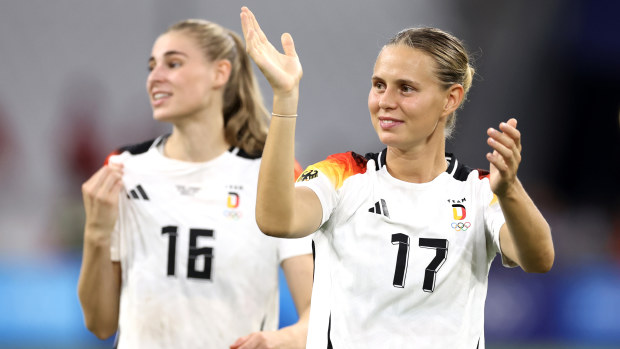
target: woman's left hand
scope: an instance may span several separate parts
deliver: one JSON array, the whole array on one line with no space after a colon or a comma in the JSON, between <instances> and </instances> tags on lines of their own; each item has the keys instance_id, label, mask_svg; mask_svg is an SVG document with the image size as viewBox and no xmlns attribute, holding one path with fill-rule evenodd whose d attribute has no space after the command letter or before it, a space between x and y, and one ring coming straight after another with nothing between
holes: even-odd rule
<instances>
[{"instance_id":1,"label":"woman's left hand","mask_svg":"<svg viewBox=\"0 0 620 349\"><path fill-rule=\"evenodd\" d=\"M500 123L499 130L492 128L487 129L488 138L487 142L494 152L487 153L486 157L490 164L490 183L492 191L499 197L503 197L509 190L516 181L518 168L521 161L521 135L517 127L517 120L512 117L509 121Z\"/></svg>"}]
</instances>

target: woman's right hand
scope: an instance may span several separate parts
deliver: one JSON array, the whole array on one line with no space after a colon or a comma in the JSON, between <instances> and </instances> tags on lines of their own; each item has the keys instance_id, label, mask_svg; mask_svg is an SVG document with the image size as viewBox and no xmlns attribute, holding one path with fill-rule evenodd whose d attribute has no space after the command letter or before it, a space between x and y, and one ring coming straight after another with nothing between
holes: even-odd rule
<instances>
[{"instance_id":1,"label":"woman's right hand","mask_svg":"<svg viewBox=\"0 0 620 349\"><path fill-rule=\"evenodd\" d=\"M262 72L270 84L274 92L274 96L279 95L284 95L297 92L300 80L303 74L302 67L296 52L293 40L289 33L284 33L281 38L284 54L281 54L269 41L260 27L253 13L246 7L242 7L240 15L243 33L246 43L246 50Z\"/></svg>"},{"instance_id":2,"label":"woman's right hand","mask_svg":"<svg viewBox=\"0 0 620 349\"><path fill-rule=\"evenodd\" d=\"M121 164L108 164L99 169L97 172L82 185L82 190L84 206L86 214L86 231L99 232L111 232L114 228L118 215L118 211L119 194L123 184L122 180L123 168ZM103 239L108 236L102 236Z\"/></svg>"}]
</instances>

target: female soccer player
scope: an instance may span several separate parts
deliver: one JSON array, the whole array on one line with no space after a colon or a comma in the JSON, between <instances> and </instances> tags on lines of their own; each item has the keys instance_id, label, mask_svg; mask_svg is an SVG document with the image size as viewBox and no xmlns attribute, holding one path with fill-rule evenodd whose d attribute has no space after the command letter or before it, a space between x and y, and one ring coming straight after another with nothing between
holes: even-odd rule
<instances>
[{"instance_id":1,"label":"female soccer player","mask_svg":"<svg viewBox=\"0 0 620 349\"><path fill-rule=\"evenodd\" d=\"M146 84L155 120L172 124L172 133L141 144L121 148L82 187L86 218L83 259L78 291L87 327L100 338L106 338L117 332L118 348L303 348L306 342L307 322L312 280L311 239L277 239L260 234L255 218L256 187L261 154L266 136L266 112L242 41L238 35L214 23L201 20L186 20L172 26L155 41L148 64L150 72ZM298 323L278 331L278 264L284 269L300 319ZM293 183L293 173L288 178Z\"/></svg>"},{"instance_id":2,"label":"female soccer player","mask_svg":"<svg viewBox=\"0 0 620 349\"><path fill-rule=\"evenodd\" d=\"M520 136L515 118L500 124L499 129L488 128L490 172L468 168L445 150L445 139L452 129L456 110L460 107L471 84L473 71L461 42L449 34L434 28L406 29L397 34L382 48L375 63L368 100L371 121L379 138L387 148L376 154L359 155L352 152L337 154L307 168L294 186L289 180L294 164L293 148L299 84L302 69L290 34L284 34L281 38L284 54L280 54L268 41L251 12L243 7L241 17L248 52L268 79L274 91L273 116L260 170L256 217L262 231L271 236L290 237L305 236L315 231L315 272L307 348L484 348L483 317L489 266L498 252L506 266L520 266L527 272L547 272L555 259L549 226L524 189L516 175L521 156Z\"/></svg>"}]
</instances>

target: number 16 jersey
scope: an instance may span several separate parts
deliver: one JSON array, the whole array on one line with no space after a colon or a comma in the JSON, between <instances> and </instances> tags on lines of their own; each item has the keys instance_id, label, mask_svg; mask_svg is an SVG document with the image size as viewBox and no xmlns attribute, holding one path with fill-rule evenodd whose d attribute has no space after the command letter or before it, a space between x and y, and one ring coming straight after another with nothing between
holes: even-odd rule
<instances>
[{"instance_id":1,"label":"number 16 jersey","mask_svg":"<svg viewBox=\"0 0 620 349\"><path fill-rule=\"evenodd\" d=\"M161 151L165 137L156 140L125 148L118 155L110 157L109 162L123 163L123 191L119 205L120 211L116 232L112 235L111 257L121 263L122 281L119 321L118 348L227 348L239 337L261 330L276 330L278 326L279 305L278 266L282 260L298 255L311 253L311 239L276 239L262 234L256 225L255 216L256 189L260 159L248 157L237 149L232 149L207 162L184 162L165 157Z\"/></svg>"},{"instance_id":2,"label":"number 16 jersey","mask_svg":"<svg viewBox=\"0 0 620 349\"><path fill-rule=\"evenodd\" d=\"M449 169L430 182L418 184L401 181L389 175L385 164L386 150L378 154L359 155L351 152L333 155L323 161L308 167L298 179L296 185L309 187L317 194L323 209L322 225L313 237L315 248L315 273L307 348L417 348L484 348L483 319L489 268L494 257L499 251L499 231L505 220L484 173L462 165L449 154L445 155Z\"/></svg>"}]
</instances>

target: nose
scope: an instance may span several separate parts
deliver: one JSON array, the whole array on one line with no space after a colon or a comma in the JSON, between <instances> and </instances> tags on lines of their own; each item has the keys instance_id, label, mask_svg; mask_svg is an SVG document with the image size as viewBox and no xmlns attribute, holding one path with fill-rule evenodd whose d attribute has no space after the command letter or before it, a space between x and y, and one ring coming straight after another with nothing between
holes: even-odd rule
<instances>
[{"instance_id":1,"label":"nose","mask_svg":"<svg viewBox=\"0 0 620 349\"><path fill-rule=\"evenodd\" d=\"M380 94L379 99L379 107L382 109L391 109L395 108L396 104L396 99L394 93L395 93L392 88L387 88Z\"/></svg>"},{"instance_id":2,"label":"nose","mask_svg":"<svg viewBox=\"0 0 620 349\"><path fill-rule=\"evenodd\" d=\"M147 87L147 91L151 89L154 83L163 81L164 79L164 75L162 67L159 65L154 65L147 77L146 83Z\"/></svg>"}]
</instances>

